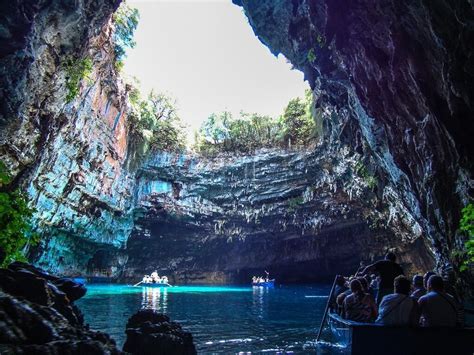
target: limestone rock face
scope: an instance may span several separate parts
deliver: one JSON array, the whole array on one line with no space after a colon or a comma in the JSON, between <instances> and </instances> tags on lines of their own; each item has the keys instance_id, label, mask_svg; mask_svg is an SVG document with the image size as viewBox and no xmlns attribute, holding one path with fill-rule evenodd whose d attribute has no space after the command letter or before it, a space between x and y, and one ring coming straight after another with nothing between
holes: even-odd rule
<instances>
[{"instance_id":1,"label":"limestone rock face","mask_svg":"<svg viewBox=\"0 0 474 355\"><path fill-rule=\"evenodd\" d=\"M474 124L472 119L474 94L473 48L471 44L474 37L474 13L472 1L465 0L445 1L398 1L394 0L368 1L258 0L233 0L242 6L256 35L275 54L282 53L299 69L303 71L317 98L317 107L327 129L326 140L337 140L373 158L387 186L396 191L409 214L420 225L425 236L432 244L439 266L454 261L451 251L462 246L462 240L456 234L461 209L468 201L472 189Z\"/></svg>"},{"instance_id":2,"label":"limestone rock face","mask_svg":"<svg viewBox=\"0 0 474 355\"><path fill-rule=\"evenodd\" d=\"M113 66L113 47L110 22L111 14L120 1L14 1L2 3L3 42L8 44L2 51L0 61L1 100L0 111L0 158L7 163L16 178L16 184L24 185L37 212L35 216L36 224L43 237L41 245L34 252L37 264L52 271L70 274L85 272L88 262L98 249L105 248L114 250L124 246L133 224L131 217L127 214L131 201L133 177L126 168L130 139L126 119L128 106L126 91ZM70 103L66 102L68 92L67 83L72 64L86 59L92 61L93 69L91 76L81 81L78 95Z\"/></svg>"},{"instance_id":3,"label":"limestone rock face","mask_svg":"<svg viewBox=\"0 0 474 355\"><path fill-rule=\"evenodd\" d=\"M306 151L263 150L252 156L233 156L208 159L162 153L152 155L138 171L135 228L127 244L128 262L124 271L126 279L133 280L156 269L171 278L172 282L202 283L229 282L248 282L252 276L267 270L280 281L289 282L325 280L332 278L335 269L348 273L356 269L361 259L368 261L381 256L390 248L397 249L403 263L412 270L425 270L433 265L432 255L421 238L421 229L399 202L395 193L370 184L366 176L361 176L359 168L361 156L342 149L331 155L322 155L328 151L322 146Z\"/></svg>"}]
</instances>

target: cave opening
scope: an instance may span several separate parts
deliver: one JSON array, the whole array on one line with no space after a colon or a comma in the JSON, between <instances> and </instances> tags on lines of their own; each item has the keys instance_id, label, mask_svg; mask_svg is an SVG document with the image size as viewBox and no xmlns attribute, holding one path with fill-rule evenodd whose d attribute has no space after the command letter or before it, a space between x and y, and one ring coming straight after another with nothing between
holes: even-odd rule
<instances>
[{"instance_id":1,"label":"cave opening","mask_svg":"<svg viewBox=\"0 0 474 355\"><path fill-rule=\"evenodd\" d=\"M83 281L113 281L114 285L88 284L90 292L78 302L95 328L111 331L122 346L124 317L138 308L151 308L183 320L196 337L197 349L204 352L277 351L304 351L314 348L314 330L323 316L324 306L335 274L351 275L361 266L379 259L388 251L394 252L407 276L433 271L459 302L472 295L474 255L472 134L473 72L472 68L473 8L469 0L351 2L300 0L166 1L105 1L14 0L0 4L0 262L1 299L20 312L3 312L17 329L9 334L31 334L30 320L53 327L39 345L16 338L1 348L13 352L47 348L77 346L75 335L115 352L114 342L89 332L73 302L84 295ZM152 287L142 277L156 271L168 281ZM253 282L253 277L269 272L276 283ZM471 331L454 329L443 336L458 336L456 343ZM54 331L56 316L56 310L65 317ZM62 338L66 319L70 343ZM36 266L10 262L28 260Z\"/></svg>"}]
</instances>

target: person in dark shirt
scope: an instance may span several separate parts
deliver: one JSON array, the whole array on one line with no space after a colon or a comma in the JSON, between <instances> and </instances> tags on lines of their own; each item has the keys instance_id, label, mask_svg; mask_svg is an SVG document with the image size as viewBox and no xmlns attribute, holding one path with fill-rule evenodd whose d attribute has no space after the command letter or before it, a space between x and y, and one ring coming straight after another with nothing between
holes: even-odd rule
<instances>
[{"instance_id":1,"label":"person in dark shirt","mask_svg":"<svg viewBox=\"0 0 474 355\"><path fill-rule=\"evenodd\" d=\"M413 292L411 293L411 297L417 301L418 301L418 299L426 294L426 290L424 287L423 276L419 275L415 275L413 278Z\"/></svg>"},{"instance_id":2,"label":"person in dark shirt","mask_svg":"<svg viewBox=\"0 0 474 355\"><path fill-rule=\"evenodd\" d=\"M339 274L336 278L336 283L335 288L330 301L331 308L333 311L337 310L338 306L336 302L338 296L343 293L349 289L346 284L346 281L344 277L340 275Z\"/></svg>"},{"instance_id":3,"label":"person in dark shirt","mask_svg":"<svg viewBox=\"0 0 474 355\"><path fill-rule=\"evenodd\" d=\"M396 257L394 253L390 252L386 254L385 259L376 262L366 267L363 272L365 274L369 273L374 272L378 273L380 277L380 281L378 286L377 297L376 296L377 305L379 305L385 295L391 294L393 290L394 279L400 275L404 275L403 269L401 267L396 261Z\"/></svg>"}]
</instances>

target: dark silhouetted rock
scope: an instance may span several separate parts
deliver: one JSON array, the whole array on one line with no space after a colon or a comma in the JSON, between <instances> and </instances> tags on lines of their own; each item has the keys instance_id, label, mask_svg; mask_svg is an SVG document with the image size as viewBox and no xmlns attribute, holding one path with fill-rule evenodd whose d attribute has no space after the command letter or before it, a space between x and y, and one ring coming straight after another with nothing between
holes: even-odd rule
<instances>
[{"instance_id":1,"label":"dark silhouetted rock","mask_svg":"<svg viewBox=\"0 0 474 355\"><path fill-rule=\"evenodd\" d=\"M120 354L113 340L106 334L89 330L84 324L83 316L79 309L72 303L68 295L75 300L85 294L85 289L71 280L61 279L25 263L14 263L7 269L0 269L0 323L0 353L5 354Z\"/></svg>"},{"instance_id":2,"label":"dark silhouetted rock","mask_svg":"<svg viewBox=\"0 0 474 355\"><path fill-rule=\"evenodd\" d=\"M126 330L127 338L123 350L133 354L158 354L196 354L196 351L191 333L184 331L180 325L175 322L171 322L168 316L160 314L153 310L141 310L132 316L128 321Z\"/></svg>"}]
</instances>

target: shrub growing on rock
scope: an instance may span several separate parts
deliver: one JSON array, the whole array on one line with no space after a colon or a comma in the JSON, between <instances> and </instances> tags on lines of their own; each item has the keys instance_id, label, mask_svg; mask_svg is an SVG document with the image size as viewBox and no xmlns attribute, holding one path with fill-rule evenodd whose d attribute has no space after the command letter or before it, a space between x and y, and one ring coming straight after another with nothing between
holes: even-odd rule
<instances>
[{"instance_id":1,"label":"shrub growing on rock","mask_svg":"<svg viewBox=\"0 0 474 355\"><path fill-rule=\"evenodd\" d=\"M66 85L68 93L66 97L66 101L67 103L71 102L74 98L76 98L79 92L79 85L82 80L90 80L90 76L92 72L92 61L90 58L86 58L82 59L80 58L75 60L70 60L66 62Z\"/></svg>"},{"instance_id":2,"label":"shrub growing on rock","mask_svg":"<svg viewBox=\"0 0 474 355\"><path fill-rule=\"evenodd\" d=\"M0 260L1 266L5 266L16 260L25 260L23 253L23 249L28 243L33 244L37 243L38 236L32 232L30 221L34 211L33 209L29 207L27 197L18 189L11 190L10 185L12 179L4 163L0 161L0 247L3 251L4 255L4 260Z\"/></svg>"},{"instance_id":3,"label":"shrub growing on rock","mask_svg":"<svg viewBox=\"0 0 474 355\"><path fill-rule=\"evenodd\" d=\"M467 234L469 238L465 244L467 255L466 259L461 267L461 271L466 270L468 266L474 264L474 204L470 202L467 206L462 209L462 216L460 222L460 229Z\"/></svg>"}]
</instances>

